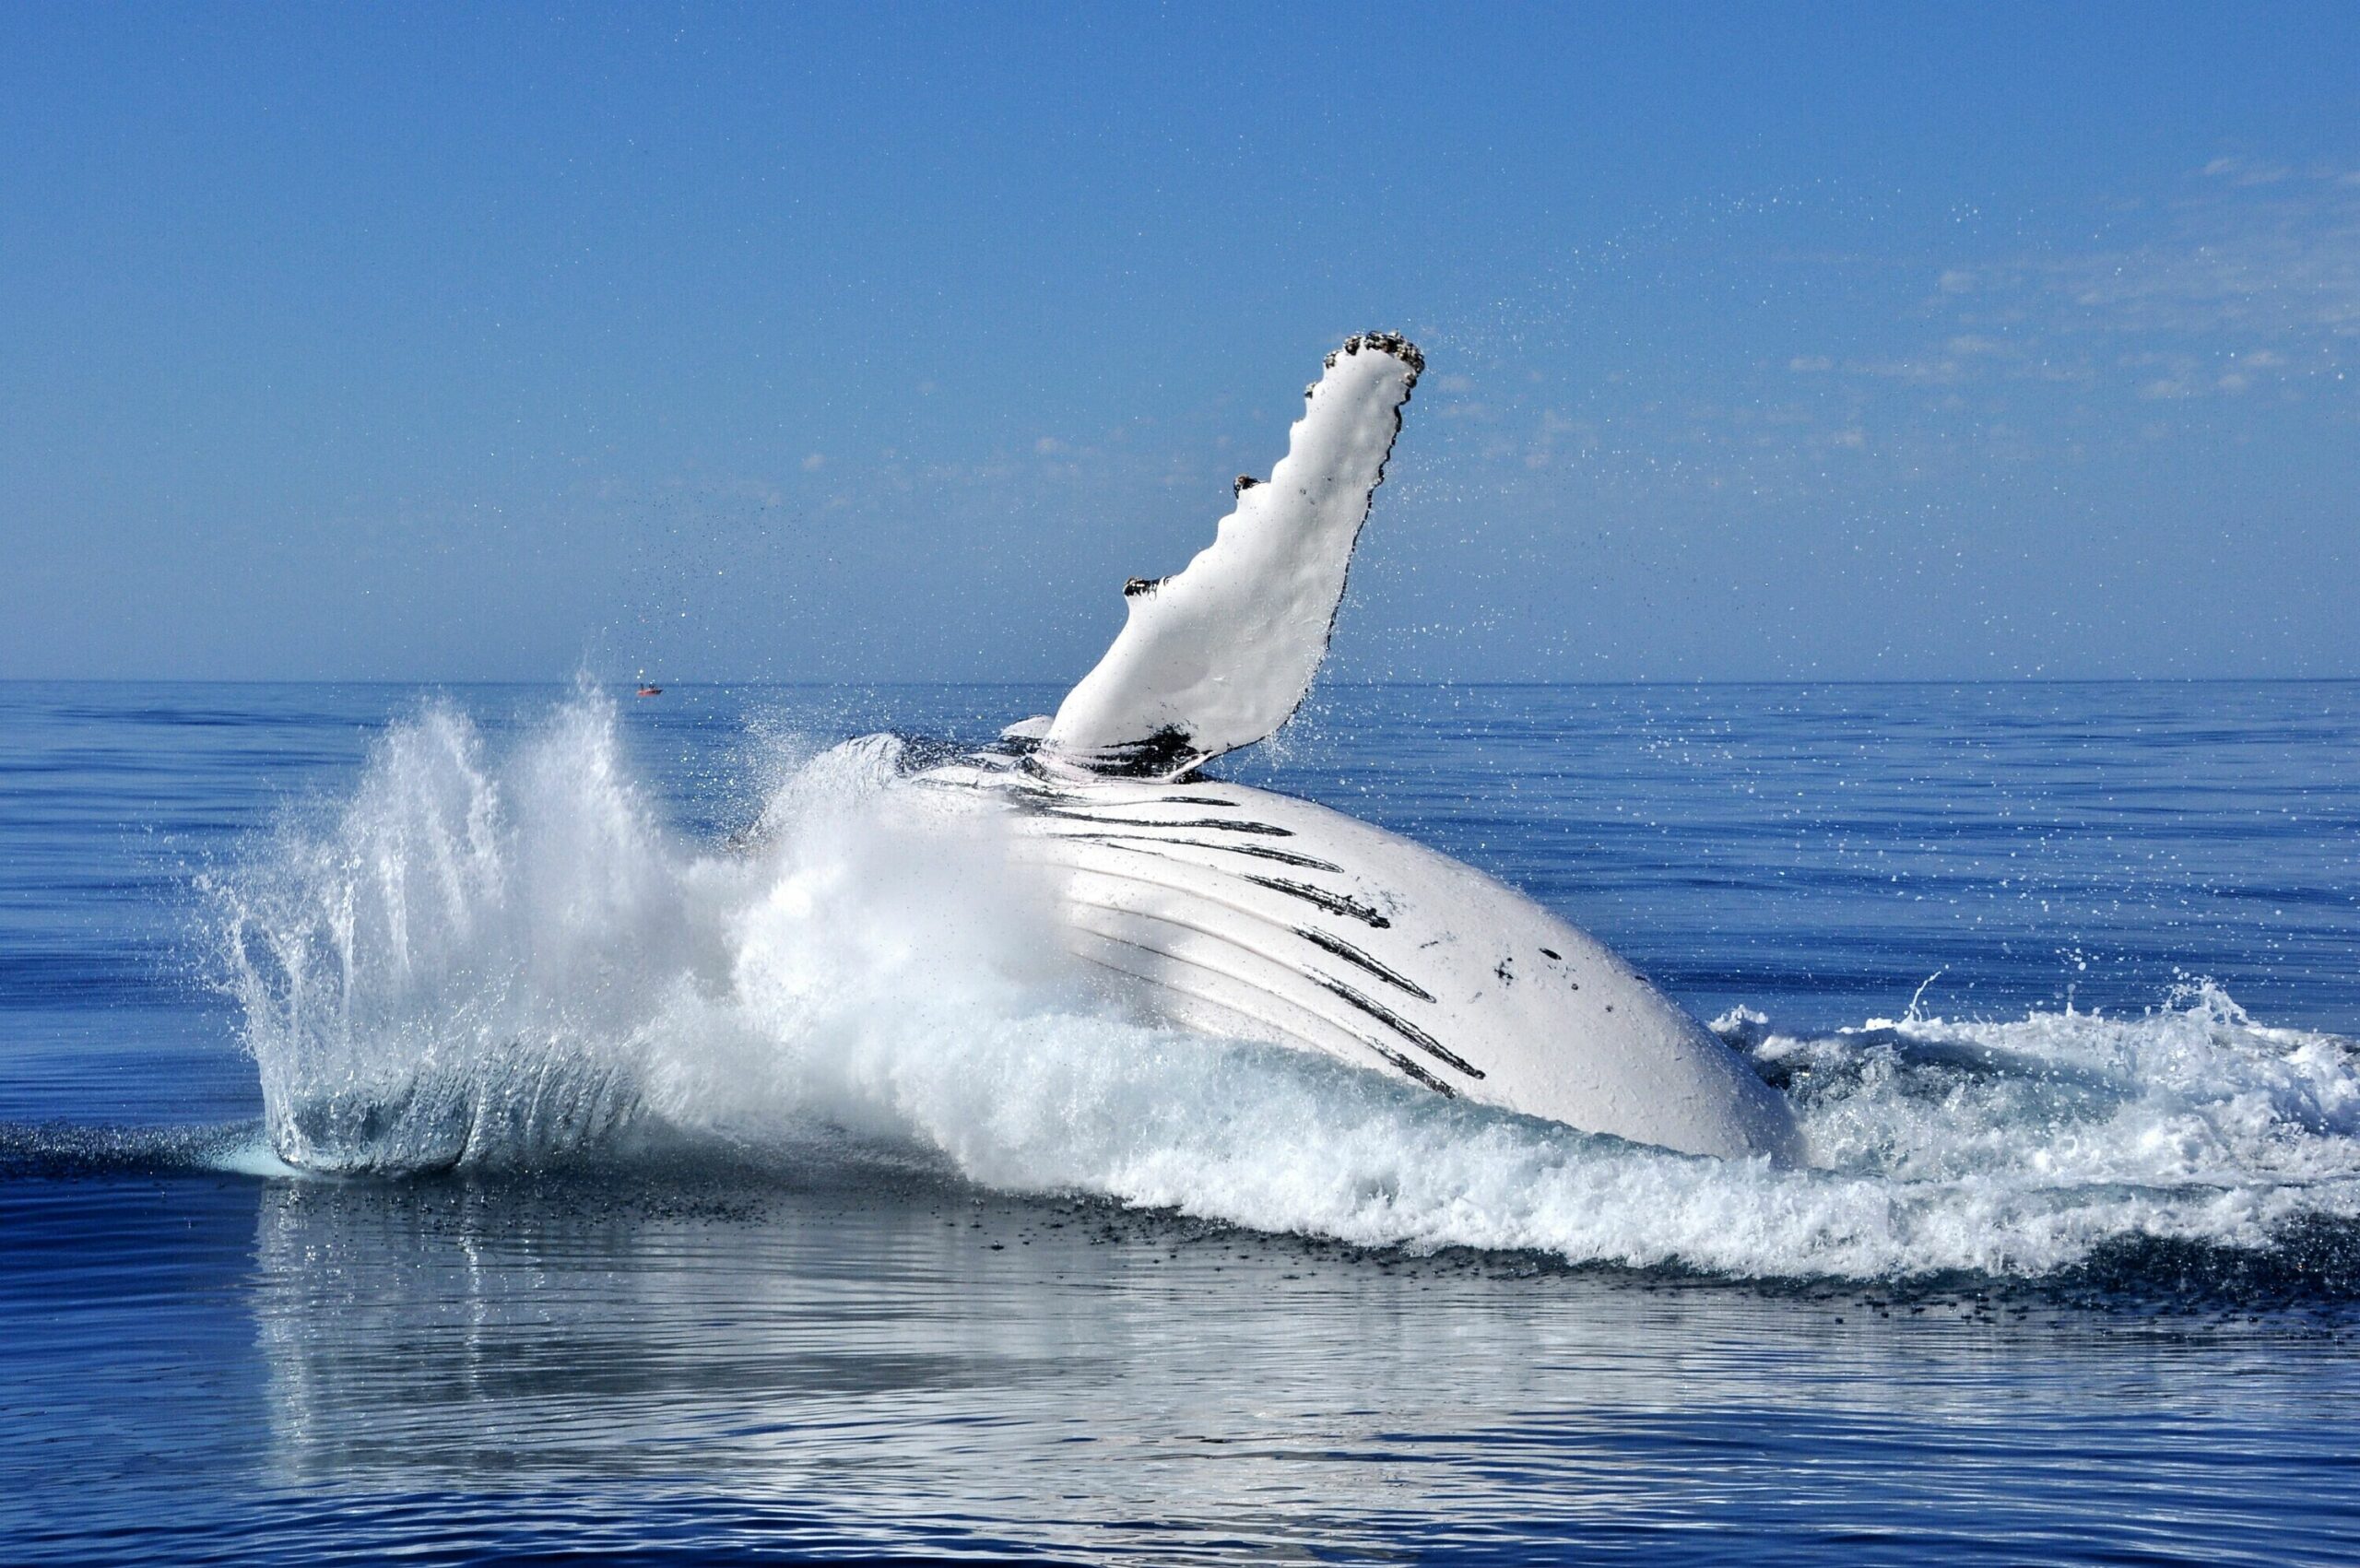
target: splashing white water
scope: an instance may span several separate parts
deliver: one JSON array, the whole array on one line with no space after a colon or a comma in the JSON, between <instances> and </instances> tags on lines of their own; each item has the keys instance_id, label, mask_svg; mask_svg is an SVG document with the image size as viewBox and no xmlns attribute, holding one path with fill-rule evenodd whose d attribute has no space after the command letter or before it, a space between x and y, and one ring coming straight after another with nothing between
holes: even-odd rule
<instances>
[{"instance_id":1,"label":"splashing white water","mask_svg":"<svg viewBox=\"0 0 2360 1568\"><path fill-rule=\"evenodd\" d=\"M1566 1257L1759 1275L1884 1276L1953 1268L2035 1273L2072 1262L2104 1241L2142 1233L2259 1246L2290 1219L2360 1216L2360 1053L2340 1037L2257 1026L2220 992L2201 986L2136 1020L2043 1012L2012 1023L1882 1020L1818 1038L1787 1037L1742 1011L1715 1026L1794 1095L1821 1168L1801 1173L1675 1156L1438 1098L1311 1055L1202 1039L1136 1022L1058 960L1049 903L1003 855L988 823L909 808L882 737L828 751L786 772L753 850L727 854L676 841L628 772L609 703L584 694L499 760L460 713L435 707L388 733L354 798L324 827L286 831L247 872L218 882L226 949L278 1156L304 1169L403 1171L604 1158L656 1140L706 1141L785 1161L844 1148L927 1159L996 1188L1089 1193L1264 1229L1383 1244L1533 1249Z\"/></svg>"}]
</instances>

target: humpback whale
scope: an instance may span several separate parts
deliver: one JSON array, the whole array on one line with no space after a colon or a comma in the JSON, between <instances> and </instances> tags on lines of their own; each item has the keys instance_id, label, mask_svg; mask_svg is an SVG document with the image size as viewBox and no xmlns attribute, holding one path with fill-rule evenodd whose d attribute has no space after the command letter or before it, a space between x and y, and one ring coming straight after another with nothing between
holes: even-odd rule
<instances>
[{"instance_id":1,"label":"humpback whale","mask_svg":"<svg viewBox=\"0 0 2360 1568\"><path fill-rule=\"evenodd\" d=\"M1351 559L1424 360L1400 335L1354 336L1329 356L1268 480L1241 477L1213 540L1178 574L1125 584L1126 623L1104 654L1049 714L1009 725L997 746L945 760L905 761L904 784L1004 813L1019 856L1048 878L1065 945L1164 1019L1189 1030L1319 1052L1432 1091L1685 1153L1792 1163L1804 1154L1788 1103L1726 1045L1608 947L1502 882L1426 847L1314 803L1203 776L1204 763L1267 737L1295 713L1326 654Z\"/></svg>"}]
</instances>

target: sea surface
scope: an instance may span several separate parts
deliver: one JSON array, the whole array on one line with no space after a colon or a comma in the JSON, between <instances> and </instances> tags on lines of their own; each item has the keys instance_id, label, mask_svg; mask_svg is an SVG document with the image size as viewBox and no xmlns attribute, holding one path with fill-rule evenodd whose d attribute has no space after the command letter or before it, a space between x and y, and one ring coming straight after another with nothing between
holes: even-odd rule
<instances>
[{"instance_id":1,"label":"sea surface","mask_svg":"<svg viewBox=\"0 0 2360 1568\"><path fill-rule=\"evenodd\" d=\"M1448 1102L1317 1058L1162 1030L1070 975L985 846L917 838L828 749L868 732L974 742L1056 701L1046 688L497 687L0 684L0 1560L12 1563L1000 1559L1070 1562L2331 1562L2360 1555L2360 684L2303 683L1328 688L1279 741L1214 770L1360 814L1493 871L1626 952L1795 1102L1816 1161L1802 1173L1682 1158Z\"/></svg>"}]
</instances>

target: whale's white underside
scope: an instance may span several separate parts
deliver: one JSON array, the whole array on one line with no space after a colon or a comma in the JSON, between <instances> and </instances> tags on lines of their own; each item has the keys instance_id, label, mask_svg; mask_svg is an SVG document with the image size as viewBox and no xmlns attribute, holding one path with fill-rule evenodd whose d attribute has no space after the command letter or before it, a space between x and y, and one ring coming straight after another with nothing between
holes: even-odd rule
<instances>
[{"instance_id":1,"label":"whale's white underside","mask_svg":"<svg viewBox=\"0 0 2360 1568\"><path fill-rule=\"evenodd\" d=\"M1690 1153L1797 1159L1800 1144L1786 1102L1716 1038L1609 949L1505 885L1428 848L1310 802L1221 782L1142 783L1092 779L1010 760L975 760L920 772L914 784L993 800L1008 811L1018 855L1048 878L1069 950L1137 991L1154 1012L1206 1032L1313 1049L1438 1092Z\"/></svg>"}]
</instances>

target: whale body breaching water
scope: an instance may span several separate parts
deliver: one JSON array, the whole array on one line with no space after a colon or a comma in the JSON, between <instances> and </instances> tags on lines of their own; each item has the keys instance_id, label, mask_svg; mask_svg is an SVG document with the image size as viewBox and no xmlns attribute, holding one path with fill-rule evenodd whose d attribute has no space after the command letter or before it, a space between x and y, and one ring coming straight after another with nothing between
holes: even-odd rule
<instances>
[{"instance_id":1,"label":"whale body breaching water","mask_svg":"<svg viewBox=\"0 0 2360 1568\"><path fill-rule=\"evenodd\" d=\"M2360 1057L2348 1037L2261 1023L2199 976L2141 1017L2037 1008L2014 1020L1868 1013L1858 1026L1814 1029L1738 1005L1703 1030L1607 949L1497 881L1338 812L1226 782L1219 760L1285 721L1321 657L1355 534L1416 365L1406 346L1363 342L1313 396L1290 454L1360 464L1358 474L1263 470L1199 566L1261 550L1231 635L1196 568L1129 592L1120 652L1034 722L976 710L974 688L907 699L694 691L661 715L593 687L495 706L486 721L431 693L375 734L351 788L284 802L272 827L199 876L211 976L234 999L265 1114L221 1160L232 1169L375 1176L531 1170L650 1180L948 1181L1008 1195L1063 1195L1264 1232L1418 1251L1464 1247L1748 1278L2022 1277L2120 1263L2126 1246L2181 1278L2183 1247L2262 1249L2271 1267L2344 1269L2360 1193ZM1610 857L1732 782L1825 779L1835 764L1706 783L1651 739L1620 773L1668 793L1647 812L1598 811ZM2034 989L2050 893L2103 902L2118 862L2083 840L2070 872L2044 871L1982 982ZM2002 705L1878 761L1899 810L1925 809L1952 736L2006 733L2026 710ZM1806 973L1874 990L1914 937L1867 893L1851 904L1858 961ZM1481 770L1443 763L1469 798L1439 802L1382 756L1368 776L1402 821L1490 816ZM2031 842L2008 821L2030 799L2043 825L2094 805L2022 772L2024 796L1969 819L1968 853L1996 858ZM1459 702L1369 690L1334 711L1463 724ZM1599 708L1597 700L1499 698L1528 735ZM1494 845L1504 863L1545 875L1563 862L1546 838ZM2273 693L2249 734L2274 749L2305 703ZM1680 698L1671 722L1720 722L1742 697ZM2249 814L2235 795L2192 819L2197 835ZM354 698L313 725L368 725L372 700ZM2186 750L2120 755L2154 781ZM1658 737L1653 694L1611 699ZM1808 711L1848 727L1857 698L1835 695ZM1333 417L1373 438L1359 453L1316 423ZM2332 785L2326 764L2261 800ZM1212 629L1157 644L1186 615Z\"/></svg>"},{"instance_id":2,"label":"whale body breaching water","mask_svg":"<svg viewBox=\"0 0 2360 1568\"><path fill-rule=\"evenodd\" d=\"M1010 725L999 748L908 770L905 780L952 807L998 809L1055 893L1059 928L1071 953L1120 980L1146 1010L1186 1029L1320 1052L1433 1091L1690 1154L1800 1162L1803 1143L1789 1105L1726 1045L1608 947L1503 883L1432 850L1318 805L1198 775L1206 761L1265 739L1295 713L1326 654L1351 562L1424 360L1405 337L1371 332L1332 352L1268 481L1241 477L1213 542L1176 575L1126 584L1127 623L1102 659L1049 714Z\"/></svg>"}]
</instances>

